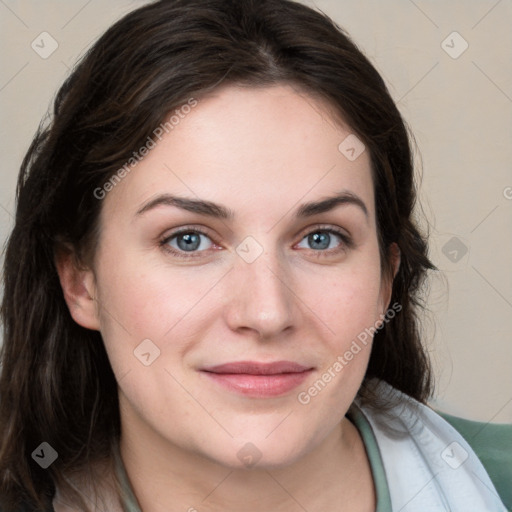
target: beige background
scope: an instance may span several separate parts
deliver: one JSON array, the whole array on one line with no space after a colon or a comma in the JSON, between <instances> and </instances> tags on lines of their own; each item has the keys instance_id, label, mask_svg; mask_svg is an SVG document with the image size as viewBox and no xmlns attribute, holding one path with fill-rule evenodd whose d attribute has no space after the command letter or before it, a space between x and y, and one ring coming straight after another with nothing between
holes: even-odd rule
<instances>
[{"instance_id":1,"label":"beige background","mask_svg":"<svg viewBox=\"0 0 512 512\"><path fill-rule=\"evenodd\" d=\"M434 405L454 414L483 421L512 422L512 30L512 2L508 0L414 0L303 0L306 4L320 8L347 30L384 76L394 97L415 135L423 163L421 202L431 230L431 257L442 273L433 279L429 303L431 313L425 320L425 339L431 349L437 376L437 397ZM15 181L19 165L41 118L45 114L56 91L77 58L113 21L144 2L140 1L58 0L0 0L0 38L2 46L0 72L1 143L2 164L0 168L0 239L4 241L12 223ZM30 45L45 30L59 43L56 51L46 59L41 58Z\"/></svg>"}]
</instances>

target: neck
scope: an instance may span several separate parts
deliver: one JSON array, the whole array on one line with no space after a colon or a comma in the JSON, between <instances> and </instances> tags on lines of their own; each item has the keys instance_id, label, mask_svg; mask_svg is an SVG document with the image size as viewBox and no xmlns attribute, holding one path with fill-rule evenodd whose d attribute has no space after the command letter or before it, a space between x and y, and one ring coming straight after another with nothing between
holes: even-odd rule
<instances>
[{"instance_id":1,"label":"neck","mask_svg":"<svg viewBox=\"0 0 512 512\"><path fill-rule=\"evenodd\" d=\"M134 492L143 512L166 512L170 510L197 511L205 512L222 510L226 512L242 510L249 512L267 510L282 512L300 510L317 511L366 511L375 510L375 495L370 467L360 435L352 423L346 418L318 445L301 458L285 466L275 467L258 467L245 469L226 467L193 451L171 443L134 416L124 421L120 445L121 457Z\"/></svg>"}]
</instances>

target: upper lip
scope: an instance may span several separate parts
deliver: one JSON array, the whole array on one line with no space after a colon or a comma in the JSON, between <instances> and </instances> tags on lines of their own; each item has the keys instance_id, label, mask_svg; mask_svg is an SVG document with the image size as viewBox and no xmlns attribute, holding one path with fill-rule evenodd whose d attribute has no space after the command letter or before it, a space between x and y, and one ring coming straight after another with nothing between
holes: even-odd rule
<instances>
[{"instance_id":1,"label":"upper lip","mask_svg":"<svg viewBox=\"0 0 512 512\"><path fill-rule=\"evenodd\" d=\"M304 366L298 363L290 361L279 361L267 363L251 361L238 361L202 368L203 371L221 374L241 374L264 375L274 375L286 373L300 373L311 369L311 367Z\"/></svg>"}]
</instances>

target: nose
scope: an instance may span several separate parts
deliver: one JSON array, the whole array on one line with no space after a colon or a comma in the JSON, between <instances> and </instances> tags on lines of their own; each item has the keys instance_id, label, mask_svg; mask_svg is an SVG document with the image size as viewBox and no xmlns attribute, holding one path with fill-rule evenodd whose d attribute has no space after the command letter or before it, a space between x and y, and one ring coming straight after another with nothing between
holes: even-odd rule
<instances>
[{"instance_id":1,"label":"nose","mask_svg":"<svg viewBox=\"0 0 512 512\"><path fill-rule=\"evenodd\" d=\"M241 258L237 258L234 269L230 272L229 291L230 298L225 312L228 325L234 331L238 332L251 331L257 334L260 339L271 339L277 337L286 330L292 330L296 323L298 317L297 298L293 291L290 281L290 273L283 264L279 262L276 256L265 252L252 263L248 263Z\"/></svg>"}]
</instances>

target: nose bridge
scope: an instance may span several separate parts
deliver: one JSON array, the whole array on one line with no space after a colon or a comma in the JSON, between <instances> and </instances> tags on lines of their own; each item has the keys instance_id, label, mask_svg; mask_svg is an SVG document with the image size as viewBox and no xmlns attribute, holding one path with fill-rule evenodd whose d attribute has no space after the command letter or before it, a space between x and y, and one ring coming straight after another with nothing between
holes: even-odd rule
<instances>
[{"instance_id":1,"label":"nose bridge","mask_svg":"<svg viewBox=\"0 0 512 512\"><path fill-rule=\"evenodd\" d=\"M286 264L280 261L278 251L273 248L264 249L263 246L257 247L253 240L247 240L240 244L237 250L238 256L235 261L235 267L231 277L232 281L233 299L230 303L229 320L232 329L238 330L244 328L251 329L258 332L260 337L269 337L278 334L285 329L293 325L294 297L287 283L289 276Z\"/></svg>"}]
</instances>

